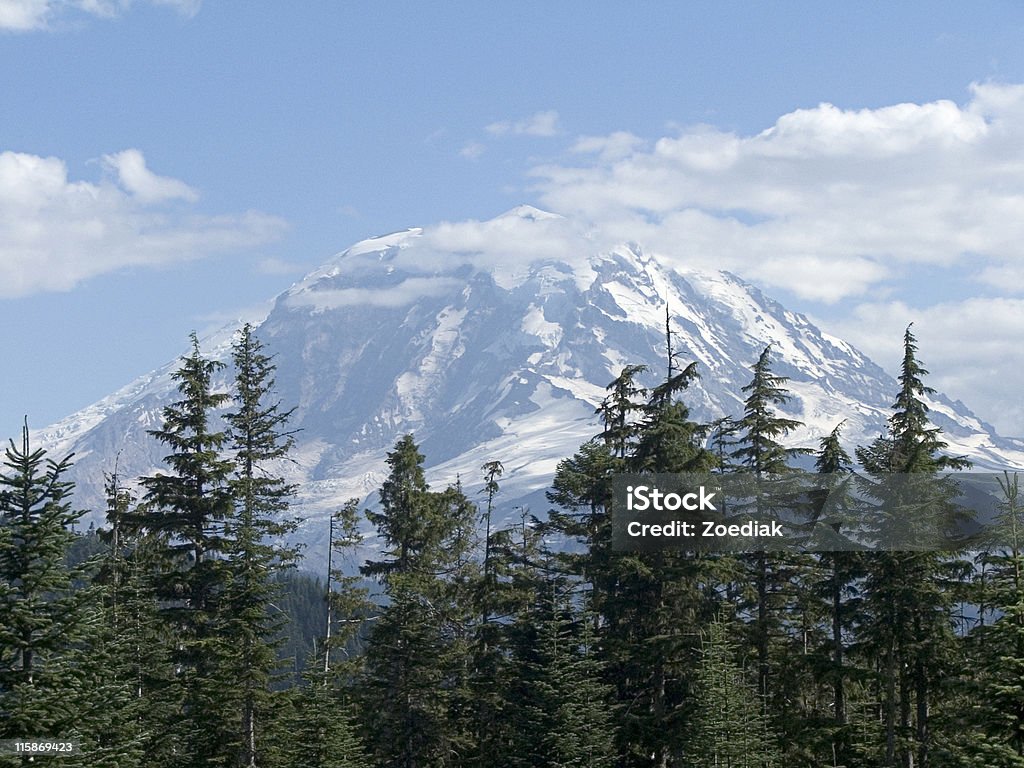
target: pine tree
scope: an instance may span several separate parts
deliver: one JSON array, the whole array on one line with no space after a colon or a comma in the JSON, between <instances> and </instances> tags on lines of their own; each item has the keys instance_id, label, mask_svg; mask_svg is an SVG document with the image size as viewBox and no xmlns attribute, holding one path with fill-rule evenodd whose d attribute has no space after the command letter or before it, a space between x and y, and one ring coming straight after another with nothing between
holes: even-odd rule
<instances>
[{"instance_id":1,"label":"pine tree","mask_svg":"<svg viewBox=\"0 0 1024 768\"><path fill-rule=\"evenodd\" d=\"M453 704L466 698L459 690L465 683L469 657L465 628L470 620L468 601L455 599L464 589L471 530L477 513L458 488L431 493L423 477L423 458L410 434L400 439L387 459L391 471L380 492L380 511L367 514L377 528L386 559L366 562L362 574L377 577L389 601L375 621L367 642L364 677L361 683L363 706L374 741L374 751L382 766L408 768L450 765L465 748L466 723L453 716Z\"/></svg>"},{"instance_id":2,"label":"pine tree","mask_svg":"<svg viewBox=\"0 0 1024 768\"><path fill-rule=\"evenodd\" d=\"M63 478L71 465L70 456L58 462L47 458L43 450L31 448L27 423L18 444L10 440L0 475L0 738L43 736L66 738L80 736L84 725L76 718L74 693L83 686L76 650L89 636L89 619L81 594L74 592L73 574L65 567L65 557L73 538L71 527L83 514L71 507L72 484Z\"/></svg>"},{"instance_id":3,"label":"pine tree","mask_svg":"<svg viewBox=\"0 0 1024 768\"><path fill-rule=\"evenodd\" d=\"M784 385L789 379L771 372L771 345L767 345L752 368L753 378L741 391L748 394L744 404L744 416L736 423L739 447L731 454L742 469L750 473L759 481L775 478L790 472L789 459L807 450L786 448L779 440L802 424L798 421L779 416L775 410L789 401L789 395ZM786 569L785 559L762 551L744 556L750 570L754 586L752 631L758 666L758 691L763 696L768 696L771 671L770 650L772 634L779 634L784 589L796 577ZM770 512L770 502L757 495L755 515L760 519Z\"/></svg>"},{"instance_id":4,"label":"pine tree","mask_svg":"<svg viewBox=\"0 0 1024 768\"><path fill-rule=\"evenodd\" d=\"M273 398L275 366L248 323L241 330L232 350L235 372L235 409L225 417L228 425L227 440L234 452L234 472L228 484L236 508L229 522L228 579L220 602L224 622L218 633L233 651L227 661L240 710L237 719L240 728L235 738L240 754L239 765L256 768L262 726L260 721L269 715L270 683L279 665L276 652L283 642L279 636L285 617L273 608L282 588L275 576L296 563L298 550L284 542L296 530L298 522L287 517L289 499L296 489L274 473L274 464L286 458L294 442L286 427L291 411L284 411Z\"/></svg>"},{"instance_id":5,"label":"pine tree","mask_svg":"<svg viewBox=\"0 0 1024 768\"><path fill-rule=\"evenodd\" d=\"M149 432L172 452L164 458L171 472L141 479L147 501L139 521L142 532L158 536L166 545L164 568L156 575L155 592L162 605L161 616L166 629L175 638L176 686L179 690L183 716L163 726L174 735L179 764L192 766L230 763L237 755L238 735L234 714L240 703L231 696L235 689L227 661L234 651L224 641L222 632L225 616L222 602L229 580L228 557L235 545L228 535L235 509L230 485L234 464L223 456L227 435L213 427L215 412L229 401L228 394L213 391L213 377L224 365L202 357L197 337L191 334L192 352L181 360L181 367L173 374L181 399L163 409L163 428Z\"/></svg>"},{"instance_id":6,"label":"pine tree","mask_svg":"<svg viewBox=\"0 0 1024 768\"><path fill-rule=\"evenodd\" d=\"M636 398L646 395L646 389L635 382L636 376L648 370L646 365L627 365L614 380L606 386L607 395L597 410L603 424L602 439L620 459L624 458L637 430L634 417L642 408Z\"/></svg>"},{"instance_id":7,"label":"pine tree","mask_svg":"<svg viewBox=\"0 0 1024 768\"><path fill-rule=\"evenodd\" d=\"M628 713L622 721L620 746L631 754L631 764L665 767L679 747L679 736L686 727L698 653L694 628L715 611L714 585L718 581L721 562L694 552L671 551L652 553L621 553L611 557L609 579L617 585L601 607L607 622L601 645L606 651L605 666L617 681L617 695ZM638 473L704 473L716 466L715 456L703 446L707 428L693 421L681 395L699 379L696 363L679 366L666 309L666 351L668 364L664 381L651 390L630 451L625 458L626 469Z\"/></svg>"},{"instance_id":8,"label":"pine tree","mask_svg":"<svg viewBox=\"0 0 1024 768\"><path fill-rule=\"evenodd\" d=\"M831 711L832 727L823 727L831 743L835 762L845 766L850 760L850 733L848 711L848 684L852 673L847 656L844 635L854 630L859 614L858 584L863 577L863 559L850 538L859 529L859 507L853 494L853 461L841 443L842 422L821 440L814 467L823 479L823 503L809 547L822 549L809 576L808 590L818 602L816 613L825 620L827 634L820 643L816 678L831 687Z\"/></svg>"},{"instance_id":9,"label":"pine tree","mask_svg":"<svg viewBox=\"0 0 1024 768\"><path fill-rule=\"evenodd\" d=\"M581 543L585 551L558 552L554 558L591 588L590 602L597 618L598 658L607 680L614 685L618 721L617 745L622 765L666 768L677 751L691 715L693 672L699 651L693 629L715 612L718 599L715 589L728 562L684 552L630 553L612 552L609 508L612 476L619 472L649 473L708 472L719 463L703 445L709 428L693 422L681 396L699 379L696 364L680 365L674 345L670 317L666 309L666 373L663 382L648 391L635 380L646 368L628 365L609 387L609 395L599 412L605 427L599 442L586 443L575 456L559 464L549 499L559 506L551 511L544 528Z\"/></svg>"},{"instance_id":10,"label":"pine tree","mask_svg":"<svg viewBox=\"0 0 1024 768\"><path fill-rule=\"evenodd\" d=\"M516 696L510 703L508 715L517 725L509 752L515 762L498 764L536 768L569 768L573 766L609 768L615 764L614 719L610 706L612 687L602 680L602 670L596 649L592 617L584 606L574 606L572 595L563 592L570 588L562 579L550 576L541 580L529 620L529 634L523 637L528 643L518 647Z\"/></svg>"},{"instance_id":11,"label":"pine tree","mask_svg":"<svg viewBox=\"0 0 1024 768\"><path fill-rule=\"evenodd\" d=\"M359 529L359 499L352 498L331 516L326 625L322 620L317 628L320 640L307 660L299 685L272 695L275 705L264 739L263 762L270 768L302 765L311 768L370 768L365 742L360 736L352 697L351 682L359 675L361 659L358 655L349 656L361 628L371 610L364 587L359 586L359 579L346 570L362 541Z\"/></svg>"},{"instance_id":12,"label":"pine tree","mask_svg":"<svg viewBox=\"0 0 1024 768\"><path fill-rule=\"evenodd\" d=\"M773 374L771 367L771 345L767 345L761 353L756 363L752 366L753 378L741 391L748 394L744 404L744 416L735 423L740 435L740 447L733 451L732 457L738 461L744 470L752 473L759 478L783 474L789 471L789 460L807 450L787 448L778 440L802 425L799 421L779 416L775 408L785 405L789 400L788 390L783 387L789 378Z\"/></svg>"},{"instance_id":13,"label":"pine tree","mask_svg":"<svg viewBox=\"0 0 1024 768\"><path fill-rule=\"evenodd\" d=\"M163 695L174 675L171 659L172 650L158 623L158 606L151 584L152 559L163 549L147 537L137 536L126 523L136 514L134 494L120 485L116 470L105 478L107 527L100 529L96 535L105 544L95 558L92 591L98 598L99 608L95 631L87 652L87 665L91 676L89 698L79 711L92 725L82 750L83 765L103 764L118 768L137 766L163 766L171 764L173 749L163 730L163 724L175 718L173 704Z\"/></svg>"},{"instance_id":14,"label":"pine tree","mask_svg":"<svg viewBox=\"0 0 1024 768\"><path fill-rule=\"evenodd\" d=\"M685 752L686 764L692 768L775 768L782 765L776 738L764 709L764 698L747 679L735 660L735 648L729 637L729 624L716 619L707 627L698 668L694 722L689 731Z\"/></svg>"},{"instance_id":15,"label":"pine tree","mask_svg":"<svg viewBox=\"0 0 1024 768\"><path fill-rule=\"evenodd\" d=\"M480 492L486 495L486 503L480 519L484 526L480 572L471 587L475 617L471 639L472 666L464 692L467 699L458 705L473 722L470 728L472 745L465 765L479 767L496 765L497 756L506 752L503 742L505 735L502 725L502 678L507 662L502 645L504 631L500 607L500 574L505 571L502 554L497 547L501 537L495 529L493 522L495 499L500 489L498 481L504 470L502 462L491 460L482 465L484 485Z\"/></svg>"},{"instance_id":16,"label":"pine tree","mask_svg":"<svg viewBox=\"0 0 1024 768\"><path fill-rule=\"evenodd\" d=\"M993 528L998 542L982 555L982 561L988 570L985 599L999 615L994 622L977 631L977 647L972 664L974 681L970 691L973 704L972 720L979 732L970 740L969 749L973 766L988 768L1021 768L1024 764L1024 624L1024 503L1021 498L1018 475L1006 472L999 482L1002 493L999 515Z\"/></svg>"},{"instance_id":17,"label":"pine tree","mask_svg":"<svg viewBox=\"0 0 1024 768\"><path fill-rule=\"evenodd\" d=\"M880 680L885 728L885 766L914 764L916 768L928 768L932 763L932 710L937 697L937 676L950 659L954 643L950 613L956 588L968 576L970 565L950 555L934 551L871 552L867 558L866 605L870 619L866 640L881 661ZM901 550L916 539L917 525L930 532L954 492L934 476L941 470L968 468L968 460L941 453L947 447L938 428L931 426L924 397L933 392L922 380L928 372L918 361L916 340L908 325L903 338L903 361L888 434L856 454L871 479L866 492L882 500L882 544L888 539L898 542L889 548Z\"/></svg>"},{"instance_id":18,"label":"pine tree","mask_svg":"<svg viewBox=\"0 0 1024 768\"><path fill-rule=\"evenodd\" d=\"M361 578L354 575L354 558L364 538L359 529L359 499L351 498L333 515L330 524L330 550L328 560L328 579L326 632L322 646L323 659L317 659L316 668L321 669L329 678L334 668L332 662L332 652L336 647L346 653L356 640L366 618L372 611L373 607L368 598L366 587L360 586Z\"/></svg>"},{"instance_id":19,"label":"pine tree","mask_svg":"<svg viewBox=\"0 0 1024 768\"><path fill-rule=\"evenodd\" d=\"M278 704L275 716L269 727L265 763L269 768L301 766L305 768L371 768L372 764L366 755L363 741L360 737L351 705L338 685L338 676L332 672L325 673L320 664L320 659L309 659L304 677L304 685L275 695Z\"/></svg>"}]
</instances>

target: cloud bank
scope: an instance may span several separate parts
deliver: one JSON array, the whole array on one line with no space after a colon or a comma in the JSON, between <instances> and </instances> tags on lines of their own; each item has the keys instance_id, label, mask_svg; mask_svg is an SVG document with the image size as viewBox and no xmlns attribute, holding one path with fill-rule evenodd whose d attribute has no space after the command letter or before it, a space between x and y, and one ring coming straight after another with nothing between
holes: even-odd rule
<instances>
[{"instance_id":1,"label":"cloud bank","mask_svg":"<svg viewBox=\"0 0 1024 768\"><path fill-rule=\"evenodd\" d=\"M729 269L770 286L788 288L804 298L826 302L868 296L886 282L912 279L916 267L949 267L969 257L984 264L974 279L1002 291L1021 292L1020 273L1024 258L1024 85L975 84L964 107L951 101L887 106L879 109L842 110L828 103L780 116L773 126L755 135L743 136L708 126L696 126L648 145L629 133L580 138L572 149L581 162L543 165L531 171L544 207L591 222L609 240L638 240L650 248L683 257L690 266Z\"/></svg>"},{"instance_id":2,"label":"cloud bank","mask_svg":"<svg viewBox=\"0 0 1024 768\"><path fill-rule=\"evenodd\" d=\"M207 216L192 212L188 206L198 198L195 190L179 180L150 172L140 151L131 149L103 157L103 167L117 180L106 179L96 182L70 180L62 159L8 151L0 153L0 298L18 297L40 292L68 290L89 277L131 266L153 266L203 257L210 254L262 244L279 236L285 227L283 220L254 210L238 215Z\"/></svg>"}]
</instances>

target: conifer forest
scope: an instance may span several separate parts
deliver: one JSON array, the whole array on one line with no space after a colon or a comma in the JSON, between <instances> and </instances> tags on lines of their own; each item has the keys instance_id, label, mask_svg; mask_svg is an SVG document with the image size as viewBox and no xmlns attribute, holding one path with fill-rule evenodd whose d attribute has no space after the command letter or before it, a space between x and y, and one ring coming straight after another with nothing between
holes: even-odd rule
<instances>
[{"instance_id":1,"label":"conifer forest","mask_svg":"<svg viewBox=\"0 0 1024 768\"><path fill-rule=\"evenodd\" d=\"M665 371L627 364L610 384L595 417L595 436L561 461L547 495L550 509L502 515L502 456L480 456L484 493L468 495L456 477L445 487L429 487L414 434L393 444L377 505L366 510L359 499L340 502L330 521L331 577L305 571L289 503L299 490L273 471L293 448L292 407L276 396L274 359L249 325L235 336L228 393L212 386L222 364L202 356L197 339L176 372L177 396L150 435L166 455L162 472L130 479L109 468L104 523L86 531L67 472L74 458L48 455L33 446L27 429L9 442L0 474L0 740L37 739L74 742L74 751L61 755L2 752L0 765L52 764L109 768L284 768L1006 768L1024 766L1024 511L1015 473L1001 474L1000 523L1009 533L987 551L697 552L622 553L611 548L611 478L620 473L741 472L776 478L800 466L824 473L936 475L969 467L968 457L950 456L925 402L928 375L909 327L887 432L866 446L846 445L841 413L817 445L792 446L785 438L799 423L783 416L787 379L773 372L771 345L750 365L750 380L741 386L742 411L709 424L695 422L688 407L701 385L699 368L677 358L668 332ZM374 531L379 548L363 547L366 530Z\"/></svg>"}]
</instances>

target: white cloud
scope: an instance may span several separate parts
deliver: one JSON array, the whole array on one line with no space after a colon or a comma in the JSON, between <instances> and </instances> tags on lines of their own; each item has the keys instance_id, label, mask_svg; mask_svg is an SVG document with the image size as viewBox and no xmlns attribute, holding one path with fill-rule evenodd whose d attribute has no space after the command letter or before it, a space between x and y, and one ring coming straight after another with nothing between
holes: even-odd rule
<instances>
[{"instance_id":1,"label":"white cloud","mask_svg":"<svg viewBox=\"0 0 1024 768\"><path fill-rule=\"evenodd\" d=\"M503 121L492 123L484 129L489 133L496 136L509 135L526 135L540 137L549 137L557 135L560 131L558 123L559 116L556 110L538 112L523 120L517 121Z\"/></svg>"},{"instance_id":2,"label":"white cloud","mask_svg":"<svg viewBox=\"0 0 1024 768\"><path fill-rule=\"evenodd\" d=\"M589 273L589 258L599 250L599 245L574 221L526 206L521 206L487 221L469 220L439 223L423 230L421 242L401 257L402 267L426 270L447 269L458 263L471 264L474 268L489 271L499 284L507 287L518 283L527 272L530 265L550 260L571 264L577 272L577 278L584 284Z\"/></svg>"},{"instance_id":3,"label":"white cloud","mask_svg":"<svg viewBox=\"0 0 1024 768\"><path fill-rule=\"evenodd\" d=\"M552 164L532 169L544 207L588 221L610 239L636 239L653 250L683 254L691 266L729 269L773 287L785 287L808 299L830 301L869 294L890 278L905 276L921 265L946 267L968 256L981 261L985 276L1007 293L1020 293L1023 285L1002 279L1024 262L1024 113L1024 85L972 85L970 101L962 107L950 101L845 111L829 104L785 114L760 134L744 136L707 126L692 127L648 146L629 133L580 138L572 150L587 155L587 163Z\"/></svg>"},{"instance_id":4,"label":"white cloud","mask_svg":"<svg viewBox=\"0 0 1024 768\"><path fill-rule=\"evenodd\" d=\"M570 150L579 154L596 154L603 161L613 161L627 157L634 152L644 144L642 139L629 132L619 131L606 136L580 136Z\"/></svg>"},{"instance_id":5,"label":"white cloud","mask_svg":"<svg viewBox=\"0 0 1024 768\"><path fill-rule=\"evenodd\" d=\"M123 171L118 178L123 188L107 182L70 181L62 159L7 151L0 153L0 297L22 296L40 292L66 290L91 277L130 266L151 266L198 258L214 253L262 244L279 236L285 226L282 219L253 211L237 215L207 216L161 205L172 199L193 200L195 193L184 182L150 173L140 152L134 162L131 152L107 156L122 158L114 169L128 169L127 180Z\"/></svg>"},{"instance_id":6,"label":"white cloud","mask_svg":"<svg viewBox=\"0 0 1024 768\"><path fill-rule=\"evenodd\" d=\"M486 148L482 143L476 142L470 142L461 148L459 152L460 156L472 160L478 159L484 152Z\"/></svg>"},{"instance_id":7,"label":"white cloud","mask_svg":"<svg viewBox=\"0 0 1024 768\"><path fill-rule=\"evenodd\" d=\"M439 277L410 277L397 284L378 289L362 288L352 288L312 291L303 291L289 296L288 302L291 307L310 307L317 311L325 311L348 306L374 306L394 308L408 305L423 297L440 295L464 287L464 282L455 278Z\"/></svg>"},{"instance_id":8,"label":"white cloud","mask_svg":"<svg viewBox=\"0 0 1024 768\"><path fill-rule=\"evenodd\" d=\"M25 31L44 27L51 10L51 0L0 0L0 28L15 31Z\"/></svg>"},{"instance_id":9,"label":"white cloud","mask_svg":"<svg viewBox=\"0 0 1024 768\"><path fill-rule=\"evenodd\" d=\"M122 15L134 4L134 0L0 0L0 28L12 31L30 31L48 28L54 20L69 11L75 11L102 18L112 18ZM153 5L170 7L184 16L192 18L199 10L202 0L142 0Z\"/></svg>"},{"instance_id":10,"label":"white cloud","mask_svg":"<svg viewBox=\"0 0 1024 768\"><path fill-rule=\"evenodd\" d=\"M142 153L136 149L127 149L118 153L103 156L103 162L105 166L116 173L123 188L144 203L159 202L172 199L181 199L192 202L198 199L198 195L191 187L177 179L159 176L148 169Z\"/></svg>"}]
</instances>

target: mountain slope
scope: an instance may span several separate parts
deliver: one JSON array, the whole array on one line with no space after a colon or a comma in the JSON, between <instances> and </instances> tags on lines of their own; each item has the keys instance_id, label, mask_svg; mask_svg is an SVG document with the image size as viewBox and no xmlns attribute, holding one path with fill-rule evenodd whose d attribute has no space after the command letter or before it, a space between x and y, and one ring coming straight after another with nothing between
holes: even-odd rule
<instances>
[{"instance_id":1,"label":"mountain slope","mask_svg":"<svg viewBox=\"0 0 1024 768\"><path fill-rule=\"evenodd\" d=\"M697 360L702 378L688 399L697 419L742 413L741 386L750 379L750 366L767 343L773 343L775 372L789 377L793 399L787 415L806 423L789 442L812 447L843 418L849 443L865 443L883 431L897 382L849 344L826 334L733 275L670 269L634 243L601 253L482 265L472 254L441 252L417 228L356 244L281 294L257 332L276 356L279 394L286 405L296 405L294 425L300 428L295 461L281 467L301 488L298 512L310 518L303 537L314 544L324 536L320 522L347 497L369 495L385 476L384 454L401 434L414 432L428 461L430 482L445 484L459 476L471 492L480 485L480 465L495 458L506 465L500 500L507 516L522 503L543 510L543 493L559 461L600 430L594 412L609 381L629 362L649 365L648 385L663 376L665 307L667 303L681 361ZM122 478L153 472L162 451L144 432L159 426L160 408L174 397L170 363L91 407L39 433L43 446L57 453L76 452L80 502L97 507L103 472L112 470L116 459ZM963 405L936 394L931 401L935 424L943 429L953 451L970 455L979 467L1024 466L1024 442L998 436ZM524 206L494 220L496 226L545 228L557 217ZM203 344L209 354L229 360L230 329Z\"/></svg>"}]
</instances>

